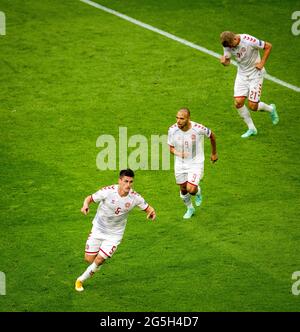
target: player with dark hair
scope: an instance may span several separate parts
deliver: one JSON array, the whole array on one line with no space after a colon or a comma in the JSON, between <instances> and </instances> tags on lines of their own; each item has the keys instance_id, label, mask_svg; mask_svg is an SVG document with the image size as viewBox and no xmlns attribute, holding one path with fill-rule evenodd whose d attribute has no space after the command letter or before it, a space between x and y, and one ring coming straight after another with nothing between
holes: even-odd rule
<instances>
[{"instance_id":1,"label":"player with dark hair","mask_svg":"<svg viewBox=\"0 0 300 332\"><path fill-rule=\"evenodd\" d=\"M202 202L202 197L200 183L204 175L204 137L209 138L211 143L211 160L214 164L218 159L215 134L210 129L198 123L191 121L190 116L190 110L187 108L182 108L177 112L176 119L176 123L169 128L168 135L168 142L170 150L170 153L175 155L175 165L174 167L176 183L180 186L180 196L187 208L187 210L183 217L185 219L190 219L195 212L192 201L190 197L195 196L195 202L196 206L200 206Z\"/></svg>"},{"instance_id":2,"label":"player with dark hair","mask_svg":"<svg viewBox=\"0 0 300 332\"><path fill-rule=\"evenodd\" d=\"M86 197L83 203L81 210L83 214L87 215L89 211L89 205L93 202L100 203L98 207L97 212L93 220L93 226L90 234L87 240L85 250L85 260L91 264L88 267L82 275L78 277L75 283L75 289L78 291L84 291L83 283L101 268L106 259L111 258L121 241L126 227L127 217L130 211L136 206L143 210L147 213L147 219L155 220L156 215L155 210L136 192L132 190L134 176L134 172L130 169L120 170L118 184L105 187L93 194Z\"/></svg>"}]
</instances>

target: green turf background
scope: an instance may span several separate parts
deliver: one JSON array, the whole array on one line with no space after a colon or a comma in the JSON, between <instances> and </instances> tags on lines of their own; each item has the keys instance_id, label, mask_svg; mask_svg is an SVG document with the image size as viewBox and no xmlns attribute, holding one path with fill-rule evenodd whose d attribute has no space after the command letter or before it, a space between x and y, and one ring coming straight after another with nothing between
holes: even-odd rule
<instances>
[{"instance_id":1,"label":"green turf background","mask_svg":"<svg viewBox=\"0 0 300 332\"><path fill-rule=\"evenodd\" d=\"M233 108L232 93L236 67L225 68L214 58L75 0L14 1L0 0L0 10L6 14L7 32L0 40L1 209L0 220L0 270L6 273L6 296L0 296L0 311L277 311L300 311L300 297L292 294L292 272L300 270L299 247L300 238L299 209L299 122L300 94L265 79L262 101L276 103L281 122L274 128L267 113L252 114L260 134L248 140L241 139L245 126ZM202 185L204 202L190 221L183 221L184 208L174 181L173 166L170 171L136 171L135 188L156 208L158 217L155 223L147 222L143 213L137 210L130 215L124 238L115 255L86 285L85 293L75 293L74 280L86 267L83 257L84 247L96 206L87 218L79 213L83 198L101 187L116 182L117 170L100 171L96 165L97 149L96 142L99 135L108 134L117 138L119 127L128 127L128 136L142 134L150 140L151 135L163 135L174 122L176 112L180 106L188 106L192 112L192 119L209 127L217 134L219 162L213 165L209 162L210 145L207 139L205 175ZM103 0L99 3L199 45L220 53L219 34L224 30L248 33L273 43L273 50L266 67L269 74L300 87L300 36L291 35L292 12L300 9L296 1L249 1L136 0L116 1Z\"/></svg>"}]
</instances>

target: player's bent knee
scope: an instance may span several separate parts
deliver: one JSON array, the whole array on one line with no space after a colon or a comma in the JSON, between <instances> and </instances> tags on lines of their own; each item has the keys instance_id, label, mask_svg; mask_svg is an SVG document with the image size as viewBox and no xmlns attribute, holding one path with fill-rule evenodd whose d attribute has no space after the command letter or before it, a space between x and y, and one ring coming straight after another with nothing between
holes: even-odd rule
<instances>
[{"instance_id":1,"label":"player's bent knee","mask_svg":"<svg viewBox=\"0 0 300 332\"><path fill-rule=\"evenodd\" d=\"M198 186L190 185L187 186L187 190L190 194L194 195L196 194L198 190Z\"/></svg>"},{"instance_id":2,"label":"player's bent knee","mask_svg":"<svg viewBox=\"0 0 300 332\"><path fill-rule=\"evenodd\" d=\"M238 109L244 106L245 100L245 98L235 98L234 101L235 107Z\"/></svg>"},{"instance_id":3,"label":"player's bent knee","mask_svg":"<svg viewBox=\"0 0 300 332\"><path fill-rule=\"evenodd\" d=\"M184 184L180 184L180 190L183 192L187 191L187 185L185 182Z\"/></svg>"},{"instance_id":4,"label":"player's bent knee","mask_svg":"<svg viewBox=\"0 0 300 332\"><path fill-rule=\"evenodd\" d=\"M94 255L91 255L85 254L85 261L87 261L89 263L93 263L97 255L98 254Z\"/></svg>"},{"instance_id":5,"label":"player's bent knee","mask_svg":"<svg viewBox=\"0 0 300 332\"><path fill-rule=\"evenodd\" d=\"M249 108L253 111L257 111L258 107L258 103L249 102L248 104Z\"/></svg>"},{"instance_id":6,"label":"player's bent knee","mask_svg":"<svg viewBox=\"0 0 300 332\"><path fill-rule=\"evenodd\" d=\"M243 107L244 103L245 102L235 102L235 107L238 109L242 107Z\"/></svg>"},{"instance_id":7,"label":"player's bent knee","mask_svg":"<svg viewBox=\"0 0 300 332\"><path fill-rule=\"evenodd\" d=\"M95 262L98 266L104 263L105 262L105 258L104 258L100 255L98 254L95 259L94 262L95 260Z\"/></svg>"}]
</instances>

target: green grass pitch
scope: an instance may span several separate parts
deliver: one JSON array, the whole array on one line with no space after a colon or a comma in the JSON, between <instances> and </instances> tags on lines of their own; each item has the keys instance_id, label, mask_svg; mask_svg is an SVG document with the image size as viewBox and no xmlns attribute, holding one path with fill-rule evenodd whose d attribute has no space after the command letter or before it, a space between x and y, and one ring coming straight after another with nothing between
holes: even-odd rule
<instances>
[{"instance_id":1,"label":"green grass pitch","mask_svg":"<svg viewBox=\"0 0 300 332\"><path fill-rule=\"evenodd\" d=\"M260 134L246 141L239 138L246 128L233 106L232 93L236 67L223 68L217 59L147 30L76 0L61 1L57 0L0 0L0 10L6 15L6 36L0 36L0 94L1 160L0 270L6 275L6 295L0 295L0 311L135 311L159 312L164 311L200 312L205 311L299 311L300 296L292 295L292 273L300 270L299 168L300 94L268 80L264 81L262 100L268 103L276 103L280 118L279 126L273 126L267 113L251 114ZM213 165L209 162L210 147L207 139L205 174L202 185L204 202L190 221L183 221L184 208L174 179L173 164L170 171L136 170L135 187L157 211L157 222L146 222L145 214L136 209L129 217L124 239L113 258L105 264L100 272L87 282L84 293L74 292L74 280L87 266L83 259L85 243L96 208L86 217L79 213L84 197L101 187L116 182L118 170L100 171L95 164L100 148L95 146L97 138L104 133L118 137L118 127L128 127L128 136L141 134L150 140L151 135L163 135L175 121L175 113L182 105L191 108L193 120L210 127L216 133L219 161ZM299 65L300 37L292 34L292 13L299 9L296 0L278 1L156 0L97 0L103 5L213 51L222 53L218 35L224 30L248 33L271 42L273 49L266 67L269 74L300 87Z\"/></svg>"}]
</instances>

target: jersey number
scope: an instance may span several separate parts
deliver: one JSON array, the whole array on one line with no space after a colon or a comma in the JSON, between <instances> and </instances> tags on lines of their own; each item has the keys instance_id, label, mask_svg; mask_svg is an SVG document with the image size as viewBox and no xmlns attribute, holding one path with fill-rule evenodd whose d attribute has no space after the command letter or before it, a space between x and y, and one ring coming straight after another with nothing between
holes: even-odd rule
<instances>
[{"instance_id":1,"label":"jersey number","mask_svg":"<svg viewBox=\"0 0 300 332\"><path fill-rule=\"evenodd\" d=\"M118 247L114 246L113 246L109 252L110 255L112 255L116 249Z\"/></svg>"},{"instance_id":2,"label":"jersey number","mask_svg":"<svg viewBox=\"0 0 300 332\"><path fill-rule=\"evenodd\" d=\"M197 174L193 174L191 182L195 182L197 177Z\"/></svg>"},{"instance_id":3,"label":"jersey number","mask_svg":"<svg viewBox=\"0 0 300 332\"><path fill-rule=\"evenodd\" d=\"M250 95L250 99L255 100L256 100L257 94L257 92L252 90L251 89Z\"/></svg>"},{"instance_id":4,"label":"jersey number","mask_svg":"<svg viewBox=\"0 0 300 332\"><path fill-rule=\"evenodd\" d=\"M116 208L115 213L117 216L121 211L121 207L117 207L119 208Z\"/></svg>"}]
</instances>

